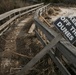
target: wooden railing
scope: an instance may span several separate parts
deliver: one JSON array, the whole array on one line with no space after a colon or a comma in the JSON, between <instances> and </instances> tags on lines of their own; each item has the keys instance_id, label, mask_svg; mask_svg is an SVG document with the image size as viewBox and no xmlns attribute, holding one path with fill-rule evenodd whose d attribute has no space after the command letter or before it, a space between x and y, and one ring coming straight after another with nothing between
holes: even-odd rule
<instances>
[{"instance_id":1,"label":"wooden railing","mask_svg":"<svg viewBox=\"0 0 76 75\"><path fill-rule=\"evenodd\" d=\"M39 4L29 6L16 9L10 11L0 15L0 35L2 35L8 28L9 26L10 28L10 23L14 21L18 18L19 18L28 13L34 11L43 5L43 3Z\"/></svg>"},{"instance_id":2,"label":"wooden railing","mask_svg":"<svg viewBox=\"0 0 76 75\"><path fill-rule=\"evenodd\" d=\"M44 48L43 50L47 49L45 50L48 50L44 52L44 56L46 54L48 54L52 60L57 66L62 73L64 75L72 75L65 65L66 63L68 67L69 65L69 67L73 72L74 73L76 74L76 47L73 45L68 41L64 38L63 37L60 39L61 36L56 31L51 28L48 28L50 27L46 25L48 24L44 24L42 21L41 22L39 18L44 12L45 11L48 9L46 8L50 5L47 5L41 8L36 11L36 14L34 18L35 19L35 23L36 27L35 32L38 38L41 42L43 44ZM41 36L45 36L46 39L45 39ZM43 55L40 57L40 60L43 56ZM65 63L65 64L63 63L64 61ZM40 33L41 31L41 35ZM37 58L36 56L35 58ZM38 61L37 59L36 61Z\"/></svg>"}]
</instances>

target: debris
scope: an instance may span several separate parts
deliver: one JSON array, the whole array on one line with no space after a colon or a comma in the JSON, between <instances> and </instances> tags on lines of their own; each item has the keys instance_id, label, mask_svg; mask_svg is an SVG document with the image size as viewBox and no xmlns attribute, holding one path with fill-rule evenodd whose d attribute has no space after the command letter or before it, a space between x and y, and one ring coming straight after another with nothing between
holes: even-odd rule
<instances>
[{"instance_id":1,"label":"debris","mask_svg":"<svg viewBox=\"0 0 76 75\"><path fill-rule=\"evenodd\" d=\"M28 32L30 34L31 32L32 34L35 28L35 24L32 24Z\"/></svg>"},{"instance_id":2,"label":"debris","mask_svg":"<svg viewBox=\"0 0 76 75\"><path fill-rule=\"evenodd\" d=\"M32 58L34 58L26 55L24 55L13 51L9 51L12 53L19 56L31 59Z\"/></svg>"}]
</instances>

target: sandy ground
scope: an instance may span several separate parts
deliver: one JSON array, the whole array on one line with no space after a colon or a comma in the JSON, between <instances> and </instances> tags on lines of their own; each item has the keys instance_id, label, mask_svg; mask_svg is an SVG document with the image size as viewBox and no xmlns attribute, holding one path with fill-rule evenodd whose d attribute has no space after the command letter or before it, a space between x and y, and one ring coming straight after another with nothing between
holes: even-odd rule
<instances>
[{"instance_id":1,"label":"sandy ground","mask_svg":"<svg viewBox=\"0 0 76 75\"><path fill-rule=\"evenodd\" d=\"M2 40L2 43L1 41L0 46L4 51L2 55L2 59L0 59L1 60L0 65L1 63L0 68L1 75L6 75L4 74L9 75L7 74L11 75L15 75L17 71L18 71L25 65L23 64L27 64L28 61L29 63L29 59L30 61L32 57L33 57L41 50L42 46L37 39L36 36L31 34L30 37L28 33L27 35L28 28L27 26L29 26L29 25L28 23L26 27L25 25L27 21L29 21L30 18L26 18L26 19L20 22L17 26L18 27L15 27L14 31L12 31L9 35L9 36L4 37L6 36L1 37L4 38L5 42L1 39L0 40ZM27 75L46 75L47 72L48 74L49 75L57 75L54 71L51 71L55 69L53 65L53 62L51 62L51 65L48 64L49 61L51 61L48 57L49 56L45 57L44 58L44 59L40 61L39 62L41 63L37 63L36 68L35 68ZM75 16L76 14L76 8L70 8L72 7L67 8L59 7L60 11L59 10L57 15L50 15L52 22L53 22L57 19L62 16ZM14 55L9 51L14 51L21 54L29 56L29 58L22 57L15 55ZM59 73L58 75L61 75ZM12 68L14 69L11 69Z\"/></svg>"},{"instance_id":2,"label":"sandy ground","mask_svg":"<svg viewBox=\"0 0 76 75\"><path fill-rule=\"evenodd\" d=\"M28 61L32 59L32 57L33 57L40 51L38 50L42 50L40 48L41 46L39 42L38 44L38 41L36 37L34 32L33 32L30 34L28 34L28 31L33 22L32 16L29 16L23 20L17 25L15 27L11 32L11 29L9 29L9 31L3 35L0 39L1 43L0 44L0 49L2 49L1 57L0 61L1 59L0 64L0 75L5 75L6 73L6 75L10 74L10 75L14 74L19 70L20 70L23 65L27 64Z\"/></svg>"},{"instance_id":3,"label":"sandy ground","mask_svg":"<svg viewBox=\"0 0 76 75\"><path fill-rule=\"evenodd\" d=\"M66 8L60 7L58 8L62 11L59 11L59 14L55 16L51 16L52 20L53 21L54 21L60 17L63 16L67 17L70 16L76 16L76 8L71 8L73 7Z\"/></svg>"}]
</instances>

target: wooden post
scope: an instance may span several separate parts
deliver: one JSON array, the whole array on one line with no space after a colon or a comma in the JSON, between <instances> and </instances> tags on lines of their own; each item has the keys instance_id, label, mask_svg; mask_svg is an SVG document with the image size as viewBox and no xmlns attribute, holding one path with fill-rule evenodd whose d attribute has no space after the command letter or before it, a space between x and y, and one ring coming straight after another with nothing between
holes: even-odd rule
<instances>
[{"instance_id":1,"label":"wooden post","mask_svg":"<svg viewBox=\"0 0 76 75\"><path fill-rule=\"evenodd\" d=\"M16 75L24 75L25 74L26 75L29 69L30 71L31 67L33 67L42 57L48 53L48 51L58 43L62 37L59 33L59 35L53 39L50 43L51 44L49 44L40 51L28 64L23 67L23 69Z\"/></svg>"}]
</instances>

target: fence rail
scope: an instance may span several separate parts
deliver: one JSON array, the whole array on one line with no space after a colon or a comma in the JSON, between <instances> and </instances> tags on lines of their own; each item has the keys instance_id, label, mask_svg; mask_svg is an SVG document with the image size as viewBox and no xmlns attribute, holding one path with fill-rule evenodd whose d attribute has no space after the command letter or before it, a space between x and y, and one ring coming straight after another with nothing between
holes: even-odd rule
<instances>
[{"instance_id":1,"label":"fence rail","mask_svg":"<svg viewBox=\"0 0 76 75\"><path fill-rule=\"evenodd\" d=\"M74 46L69 42L65 40L62 36L52 29L51 29L45 24L41 21L40 21L39 17L45 12L46 12L48 7L49 7L50 4L47 5L37 10L34 18L36 27L35 30L35 34L36 32L37 37L43 45L44 47L31 61L27 63L17 75L22 75L27 74L28 70L30 70L30 68L34 66L44 55L48 54L49 56L57 66L63 75L71 75L70 71L69 71L63 62L63 61L69 66L72 71L76 74L76 59L75 61L76 57L76 47ZM44 40L43 36L42 38L43 34L46 38L46 40Z\"/></svg>"},{"instance_id":2,"label":"fence rail","mask_svg":"<svg viewBox=\"0 0 76 75\"><path fill-rule=\"evenodd\" d=\"M9 26L9 24L18 18L19 18L24 15L37 9L43 5L43 3L39 4L29 6L16 9L10 11L0 15L0 35L4 34L2 33L5 32L6 30Z\"/></svg>"},{"instance_id":3,"label":"fence rail","mask_svg":"<svg viewBox=\"0 0 76 75\"><path fill-rule=\"evenodd\" d=\"M49 55L53 61L57 66L62 73L64 75L71 75L70 71L68 70L61 60L61 57L71 69L72 71L73 69L73 71L76 75L76 47L71 44L70 42L66 41L67 40L62 37L62 39L60 39L61 40L57 43L56 43L54 47L56 48L54 50L52 46L52 48L49 48L49 52L47 49L48 53L46 54L50 54ZM51 44L51 42L54 38L58 39L56 36L58 35L58 33L52 29L50 28L45 24L39 20L39 16L43 15L41 14L44 13L45 10L46 11L48 9L46 8L50 5L47 5L43 7L38 10L37 9L36 15L38 16L35 16L35 19L34 17L36 26L35 32L38 38L41 42L43 44L44 48L47 47L48 43L46 41L48 40ZM46 40L45 42L44 38L42 38L42 34L41 36L39 31L41 31L44 36L45 34ZM44 10L43 12L42 9L43 10Z\"/></svg>"},{"instance_id":4,"label":"fence rail","mask_svg":"<svg viewBox=\"0 0 76 75\"><path fill-rule=\"evenodd\" d=\"M35 32L37 36L37 37L43 45L45 47L29 62L27 62L29 63L22 68L22 70L16 75L24 75L24 73L26 74L29 69L30 71L30 68L34 66L44 55L48 54L49 56L53 61L62 73L64 75L71 75L71 73L67 68L64 63L68 64L66 65L69 66L72 71L76 74L76 47L74 46L69 42L65 39L59 34L54 30L50 28L45 24L41 21L40 21L39 17L44 13L48 11L47 10L50 5L51 4L46 5L39 9L38 8L42 6L43 4L42 2L41 4L37 4L35 5L22 8L12 10L1 15L0 16L0 24L1 22L0 29L0 34L4 33L2 32L5 31L6 28L10 26L9 25L10 23L18 18L19 18L24 15L35 10L38 9L36 12L34 17L36 28L35 27ZM41 36L45 36L45 40L43 37Z\"/></svg>"}]
</instances>

